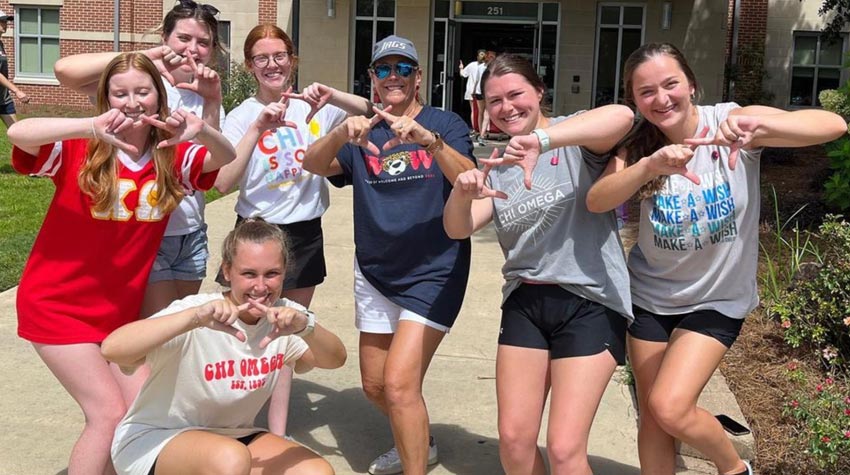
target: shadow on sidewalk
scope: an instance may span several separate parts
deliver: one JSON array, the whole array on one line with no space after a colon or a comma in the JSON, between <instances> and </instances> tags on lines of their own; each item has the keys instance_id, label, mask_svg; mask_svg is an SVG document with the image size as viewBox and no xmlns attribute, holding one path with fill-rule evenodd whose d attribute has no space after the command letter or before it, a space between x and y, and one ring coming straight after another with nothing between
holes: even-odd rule
<instances>
[{"instance_id":1,"label":"shadow on sidewalk","mask_svg":"<svg viewBox=\"0 0 850 475\"><path fill-rule=\"evenodd\" d=\"M328 458L339 473L347 473L344 466L334 462L334 458L342 458L351 469L358 473L365 473L372 460L392 446L393 442L388 421L365 397L360 388L353 388L337 391L309 381L299 380L293 384L290 405L289 432L294 439ZM430 429L438 444L441 468L449 473L461 475L495 475L504 473L500 465L497 439L469 432L466 428L453 424L433 423ZM598 456L589 456L595 475L640 475L638 468ZM322 433L318 429L327 426L336 445L330 445L312 435Z\"/></svg>"}]
</instances>

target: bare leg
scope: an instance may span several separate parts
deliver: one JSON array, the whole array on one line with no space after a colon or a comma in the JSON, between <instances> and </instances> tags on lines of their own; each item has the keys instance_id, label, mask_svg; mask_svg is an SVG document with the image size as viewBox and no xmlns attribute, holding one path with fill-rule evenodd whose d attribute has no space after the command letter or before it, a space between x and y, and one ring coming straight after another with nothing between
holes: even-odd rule
<instances>
[{"instance_id":1,"label":"bare leg","mask_svg":"<svg viewBox=\"0 0 850 475\"><path fill-rule=\"evenodd\" d=\"M361 332L359 341L361 382L366 397L385 415L389 415L385 395L384 370L390 346L393 339L393 334L380 334Z\"/></svg>"},{"instance_id":2,"label":"bare leg","mask_svg":"<svg viewBox=\"0 0 850 475\"><path fill-rule=\"evenodd\" d=\"M387 355L384 371L384 386L385 398L396 445L406 475L424 475L426 471L429 447L429 420L425 403L422 394L422 383L428 367L437 348L445 335L443 332L419 323L402 320L398 325Z\"/></svg>"},{"instance_id":3,"label":"bare leg","mask_svg":"<svg viewBox=\"0 0 850 475\"><path fill-rule=\"evenodd\" d=\"M477 100L478 112L478 122L479 134L482 136L486 136L489 128L489 114L487 113L484 100Z\"/></svg>"},{"instance_id":4,"label":"bare leg","mask_svg":"<svg viewBox=\"0 0 850 475\"><path fill-rule=\"evenodd\" d=\"M5 125L7 129L16 122L17 122L17 119L15 114L0 114L0 117Z\"/></svg>"},{"instance_id":5,"label":"bare leg","mask_svg":"<svg viewBox=\"0 0 850 475\"><path fill-rule=\"evenodd\" d=\"M280 371L277 383L274 389L269 403L268 418L267 420L270 431L274 434L280 436L284 436L286 432L289 405L293 375L292 371L288 366L284 366ZM303 288L287 290L283 292L283 297L296 302L308 308L309 308L315 290L315 286Z\"/></svg>"},{"instance_id":6,"label":"bare leg","mask_svg":"<svg viewBox=\"0 0 850 475\"><path fill-rule=\"evenodd\" d=\"M601 399L605 390L616 367L616 362L609 351L605 350L600 353L590 356L563 358L553 360L551 364L551 402L547 440L548 454L552 475L593 475L588 460L587 448L590 429Z\"/></svg>"},{"instance_id":7,"label":"bare leg","mask_svg":"<svg viewBox=\"0 0 850 475\"><path fill-rule=\"evenodd\" d=\"M140 318L146 318L165 308L180 297L177 286L178 281L172 280L163 280L165 281L150 282L146 287L141 309L140 314Z\"/></svg>"},{"instance_id":8,"label":"bare leg","mask_svg":"<svg viewBox=\"0 0 850 475\"><path fill-rule=\"evenodd\" d=\"M114 430L127 410L121 392L107 362L102 358L98 344L56 345L33 344L35 350L62 385L81 407L85 417L85 426L71 453L68 468L68 475L114 474L110 453Z\"/></svg>"},{"instance_id":9,"label":"bare leg","mask_svg":"<svg viewBox=\"0 0 850 475\"><path fill-rule=\"evenodd\" d=\"M490 114L485 106L484 111L481 115L481 136L487 138L489 137L490 133Z\"/></svg>"},{"instance_id":10,"label":"bare leg","mask_svg":"<svg viewBox=\"0 0 850 475\"><path fill-rule=\"evenodd\" d=\"M196 430L182 433L170 441L162 450L157 460L155 475L261 475L333 475L333 470L327 462L315 453L298 444L268 433L258 436L247 447L235 439L209 432Z\"/></svg>"},{"instance_id":11,"label":"bare leg","mask_svg":"<svg viewBox=\"0 0 850 475\"><path fill-rule=\"evenodd\" d=\"M499 451L501 463L507 475L521 474L538 475L545 475L545 464L537 443L548 388L549 352L545 350L503 345L499 345L496 362L496 381L498 408Z\"/></svg>"},{"instance_id":12,"label":"bare leg","mask_svg":"<svg viewBox=\"0 0 850 475\"><path fill-rule=\"evenodd\" d=\"M639 412L638 450L642 475L671 475L675 473L675 439L662 429L656 421L649 407L648 401L650 392L653 387L667 347L667 342L655 342L637 339L629 335L627 339L629 356L636 382Z\"/></svg>"},{"instance_id":13,"label":"bare leg","mask_svg":"<svg viewBox=\"0 0 850 475\"><path fill-rule=\"evenodd\" d=\"M719 422L708 412L697 406L699 395L718 366L727 349L723 344L711 337L691 331L676 329L673 333L649 397L649 407L655 419L666 432L697 449L715 463L721 475L741 472L745 467Z\"/></svg>"},{"instance_id":14,"label":"bare leg","mask_svg":"<svg viewBox=\"0 0 850 475\"><path fill-rule=\"evenodd\" d=\"M252 459L253 466L251 471L251 475L334 475L334 470L327 461L317 454L299 444L271 434L264 434L253 440L248 446Z\"/></svg>"}]
</instances>

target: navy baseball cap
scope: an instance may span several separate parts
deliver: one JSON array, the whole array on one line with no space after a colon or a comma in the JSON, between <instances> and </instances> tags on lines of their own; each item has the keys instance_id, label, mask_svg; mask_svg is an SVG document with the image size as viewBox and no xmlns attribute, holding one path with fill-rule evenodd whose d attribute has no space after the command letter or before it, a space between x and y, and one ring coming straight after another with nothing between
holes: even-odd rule
<instances>
[{"instance_id":1,"label":"navy baseball cap","mask_svg":"<svg viewBox=\"0 0 850 475\"><path fill-rule=\"evenodd\" d=\"M408 39L394 35L391 35L379 41L374 45L371 62L373 64L378 60L384 57L392 55L399 55L409 58L419 65L418 55L413 43Z\"/></svg>"}]
</instances>

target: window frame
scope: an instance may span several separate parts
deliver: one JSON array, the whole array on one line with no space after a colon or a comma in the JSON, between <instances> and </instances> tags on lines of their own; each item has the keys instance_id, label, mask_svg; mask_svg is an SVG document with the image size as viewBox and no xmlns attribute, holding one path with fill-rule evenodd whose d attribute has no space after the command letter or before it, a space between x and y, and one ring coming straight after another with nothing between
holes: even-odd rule
<instances>
[{"instance_id":1,"label":"window frame","mask_svg":"<svg viewBox=\"0 0 850 475\"><path fill-rule=\"evenodd\" d=\"M372 35L372 40L370 46L375 44L378 27L378 22L392 22L392 34L396 34L396 19L398 11L398 0L393 0L393 17L378 16L378 5L380 0L373 0L372 11L371 15L357 15L357 6L358 0L352 0L351 5L352 12L351 37L349 42L350 46L350 75L348 83L349 90L356 94L354 83L357 77L356 64L356 43L358 35L357 26L359 21L371 21ZM375 95L370 81L367 87L369 92L370 100ZM369 78L368 71L365 77Z\"/></svg>"},{"instance_id":2,"label":"window frame","mask_svg":"<svg viewBox=\"0 0 850 475\"><path fill-rule=\"evenodd\" d=\"M15 58L15 79L30 80L56 80L53 70L41 73L25 71L21 70L22 61L21 60L21 38L36 38L38 41L38 49L39 53L38 64L43 64L43 39L55 39L60 49L60 54L57 60L61 58L61 7L52 5L15 5L15 29L14 36ZM39 32L35 34L27 33L21 33L21 10L36 10L38 13L38 28ZM58 20L56 26L59 31L56 35L43 34L43 10L56 11Z\"/></svg>"},{"instance_id":3,"label":"window frame","mask_svg":"<svg viewBox=\"0 0 850 475\"><path fill-rule=\"evenodd\" d=\"M646 44L648 3L642 2L631 3L627 2L599 2L596 7L594 51L593 56L593 66L591 90L591 101L592 107L598 107L597 100L598 71L601 36L603 28L617 29L618 34L617 49L617 64L622 64L623 30L640 30L640 45ZM638 7L642 9L642 19L640 25L624 24L625 7ZM602 23L602 12L604 7L617 7L619 11L618 23ZM619 97L619 89L622 82L621 71L617 71L615 77L614 104L622 103L622 97Z\"/></svg>"},{"instance_id":4,"label":"window frame","mask_svg":"<svg viewBox=\"0 0 850 475\"><path fill-rule=\"evenodd\" d=\"M842 61L836 65L820 65L821 47L823 39L823 33L819 31L799 30L795 30L792 34L792 43L790 51L788 74L788 92L785 100L790 109L823 108L817 104L818 100L819 91L817 90L819 73L821 69L837 70L839 74L838 84L840 85L847 81L847 74L843 59L848 53L848 36L845 32L840 34L841 54ZM812 81L812 99L811 104L792 104L792 85L794 78L794 72L795 68L810 68L814 70ZM797 39L805 37L817 39L814 64L800 64L794 63L794 59L797 48Z\"/></svg>"}]
</instances>

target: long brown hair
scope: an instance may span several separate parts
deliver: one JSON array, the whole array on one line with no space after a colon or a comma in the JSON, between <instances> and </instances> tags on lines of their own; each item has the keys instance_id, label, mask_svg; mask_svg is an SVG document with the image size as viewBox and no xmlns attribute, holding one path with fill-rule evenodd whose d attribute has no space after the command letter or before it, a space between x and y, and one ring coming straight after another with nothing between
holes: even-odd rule
<instances>
[{"instance_id":1,"label":"long brown hair","mask_svg":"<svg viewBox=\"0 0 850 475\"><path fill-rule=\"evenodd\" d=\"M95 211L107 212L118 198L118 161L116 157L117 148L104 141L92 138L88 143L86 159L78 174L78 184L81 190L92 199ZM98 83L96 111L100 115L110 110L109 99L109 81L114 75L136 69L150 76L159 99L158 118L165 121L169 114L166 92L159 73L154 64L144 54L132 52L119 54L108 64ZM174 173L174 165L175 147L167 147L158 149L154 146L161 141L171 137L169 133L151 126L145 146L151 151L156 173L156 204L163 213L171 212L184 196L183 190Z\"/></svg>"},{"instance_id":2,"label":"long brown hair","mask_svg":"<svg viewBox=\"0 0 850 475\"><path fill-rule=\"evenodd\" d=\"M547 117L551 115L551 107L547 100L546 95L547 88L544 82L532 65L526 58L515 54L504 53L495 57L488 65L481 79L481 90L485 95L486 100L485 86L490 77L500 77L511 73L520 75L537 91L541 94L540 108L541 114Z\"/></svg>"},{"instance_id":3,"label":"long brown hair","mask_svg":"<svg viewBox=\"0 0 850 475\"><path fill-rule=\"evenodd\" d=\"M667 55L677 62L690 84L696 92L696 96L693 100L698 103L699 89L699 84L695 75L681 51L671 43L649 43L640 47L631 54L624 64L624 103L635 110L633 75L636 69L645 62L659 55ZM637 124L631 130L614 148L614 152L625 150L627 167L635 164L642 158L669 144L669 141L660 129L643 117L640 117ZM648 198L664 186L668 177L664 175L656 178L645 184L638 190L637 195L639 199Z\"/></svg>"},{"instance_id":4,"label":"long brown hair","mask_svg":"<svg viewBox=\"0 0 850 475\"><path fill-rule=\"evenodd\" d=\"M251 62L252 50L254 46L259 40L268 38L271 39L279 39L284 43L289 55L290 73L287 79L287 84L292 85L297 71L299 57L297 56L294 44L290 37L281 29L275 25L271 24L261 24L256 26L250 31L246 37L243 48L243 53L246 68L252 66Z\"/></svg>"},{"instance_id":5,"label":"long brown hair","mask_svg":"<svg viewBox=\"0 0 850 475\"><path fill-rule=\"evenodd\" d=\"M177 24L180 20L189 19L194 19L199 23L206 26L210 35L213 53L206 65L211 66L215 66L218 58L216 52L226 53L226 52L218 37L218 21L216 17L220 10L209 4L200 3L193 0L178 0L178 2L165 16L162 23L155 31L162 34L163 40L171 35ZM230 65L222 65L226 68Z\"/></svg>"}]
</instances>

